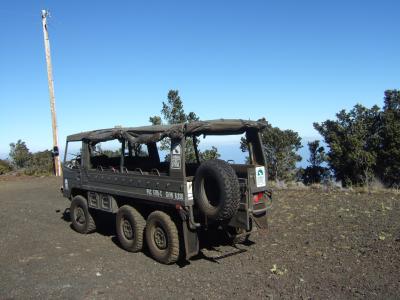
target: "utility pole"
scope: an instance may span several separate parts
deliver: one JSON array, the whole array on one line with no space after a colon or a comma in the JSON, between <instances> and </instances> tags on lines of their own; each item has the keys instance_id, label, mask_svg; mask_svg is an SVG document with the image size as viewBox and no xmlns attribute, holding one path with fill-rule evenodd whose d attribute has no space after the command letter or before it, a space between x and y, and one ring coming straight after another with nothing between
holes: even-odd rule
<instances>
[{"instance_id":1,"label":"utility pole","mask_svg":"<svg viewBox=\"0 0 400 300\"><path fill-rule=\"evenodd\" d=\"M52 71L51 57L50 52L50 45L47 27L47 23L48 11L42 9L42 20L44 39L45 50L47 67L48 83L49 92L50 100L50 106L52 122L53 142L53 154L55 170L55 176L62 176L61 162L60 164L58 141L58 134L56 116L55 102L54 87Z\"/></svg>"}]
</instances>

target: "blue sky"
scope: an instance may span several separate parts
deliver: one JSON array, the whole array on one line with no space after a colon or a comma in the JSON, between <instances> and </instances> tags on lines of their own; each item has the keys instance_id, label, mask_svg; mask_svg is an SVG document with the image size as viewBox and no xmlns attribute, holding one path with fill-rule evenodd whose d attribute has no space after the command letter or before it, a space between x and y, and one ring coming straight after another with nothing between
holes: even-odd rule
<instances>
[{"instance_id":1,"label":"blue sky","mask_svg":"<svg viewBox=\"0 0 400 300\"><path fill-rule=\"evenodd\" d=\"M342 108L348 109L358 102L367 106L382 105L384 89L399 88L400 58L399 19L400 1L163 1L3 1L0 5L0 35L2 39L0 50L0 156L7 156L10 143L22 138L32 151L52 148L51 123L40 12L44 7L50 10L49 30L51 42L60 143L64 144L65 136L80 131L110 127L115 125L132 126L147 124L149 116L158 114L169 89L179 89L186 112L195 111L202 119L229 118L257 119L265 116L275 127L297 130L302 137L310 138L319 137L311 124L331 118Z\"/></svg>"}]
</instances>

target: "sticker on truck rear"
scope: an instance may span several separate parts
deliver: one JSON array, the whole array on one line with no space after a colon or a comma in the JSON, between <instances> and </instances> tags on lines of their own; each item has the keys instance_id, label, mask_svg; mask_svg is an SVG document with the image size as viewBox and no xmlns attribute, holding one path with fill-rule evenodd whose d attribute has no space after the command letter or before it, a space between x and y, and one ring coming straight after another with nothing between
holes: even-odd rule
<instances>
[{"instance_id":1,"label":"sticker on truck rear","mask_svg":"<svg viewBox=\"0 0 400 300\"><path fill-rule=\"evenodd\" d=\"M172 169L181 169L181 145L178 143L176 143L172 145L172 153L170 163Z\"/></svg>"},{"instance_id":2,"label":"sticker on truck rear","mask_svg":"<svg viewBox=\"0 0 400 300\"><path fill-rule=\"evenodd\" d=\"M172 170L173 169L181 169L181 156L179 155L172 155L171 158L171 162L170 162Z\"/></svg>"},{"instance_id":3,"label":"sticker on truck rear","mask_svg":"<svg viewBox=\"0 0 400 300\"><path fill-rule=\"evenodd\" d=\"M256 176L256 185L257 187L261 187L266 186L265 171L265 167L263 166L259 167L257 167L255 168Z\"/></svg>"},{"instance_id":4,"label":"sticker on truck rear","mask_svg":"<svg viewBox=\"0 0 400 300\"><path fill-rule=\"evenodd\" d=\"M66 191L69 190L68 179L65 179L64 182L64 188Z\"/></svg>"},{"instance_id":5,"label":"sticker on truck rear","mask_svg":"<svg viewBox=\"0 0 400 300\"><path fill-rule=\"evenodd\" d=\"M187 186L188 200L193 200L193 186L192 182L187 182Z\"/></svg>"}]
</instances>

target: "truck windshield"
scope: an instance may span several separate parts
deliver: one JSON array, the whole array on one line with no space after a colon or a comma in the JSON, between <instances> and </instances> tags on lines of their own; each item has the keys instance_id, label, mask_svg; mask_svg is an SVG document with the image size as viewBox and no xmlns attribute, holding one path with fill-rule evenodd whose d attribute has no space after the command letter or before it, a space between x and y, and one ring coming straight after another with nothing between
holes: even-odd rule
<instances>
[{"instance_id":1,"label":"truck windshield","mask_svg":"<svg viewBox=\"0 0 400 300\"><path fill-rule=\"evenodd\" d=\"M77 141L75 142L67 142L65 150L64 161L64 163L75 159L80 158L81 154L82 147L82 143L81 141Z\"/></svg>"}]
</instances>

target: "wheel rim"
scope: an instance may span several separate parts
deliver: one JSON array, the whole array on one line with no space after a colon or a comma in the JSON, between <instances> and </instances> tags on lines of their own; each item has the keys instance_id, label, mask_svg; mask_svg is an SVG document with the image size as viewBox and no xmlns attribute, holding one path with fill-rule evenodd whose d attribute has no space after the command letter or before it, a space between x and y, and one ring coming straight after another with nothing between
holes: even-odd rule
<instances>
[{"instance_id":1,"label":"wheel rim","mask_svg":"<svg viewBox=\"0 0 400 300\"><path fill-rule=\"evenodd\" d=\"M86 220L85 212L84 211L82 207L78 206L76 209L75 214L75 221L80 224L82 225L85 224Z\"/></svg>"},{"instance_id":2,"label":"wheel rim","mask_svg":"<svg viewBox=\"0 0 400 300\"><path fill-rule=\"evenodd\" d=\"M133 229L131 224L127 219L123 219L122 226L122 230L125 237L126 238L130 240L132 240L134 236Z\"/></svg>"},{"instance_id":3,"label":"wheel rim","mask_svg":"<svg viewBox=\"0 0 400 300\"><path fill-rule=\"evenodd\" d=\"M161 250L165 250L166 249L168 244L167 241L167 236L164 230L160 227L156 227L154 231L153 237L155 245Z\"/></svg>"}]
</instances>

